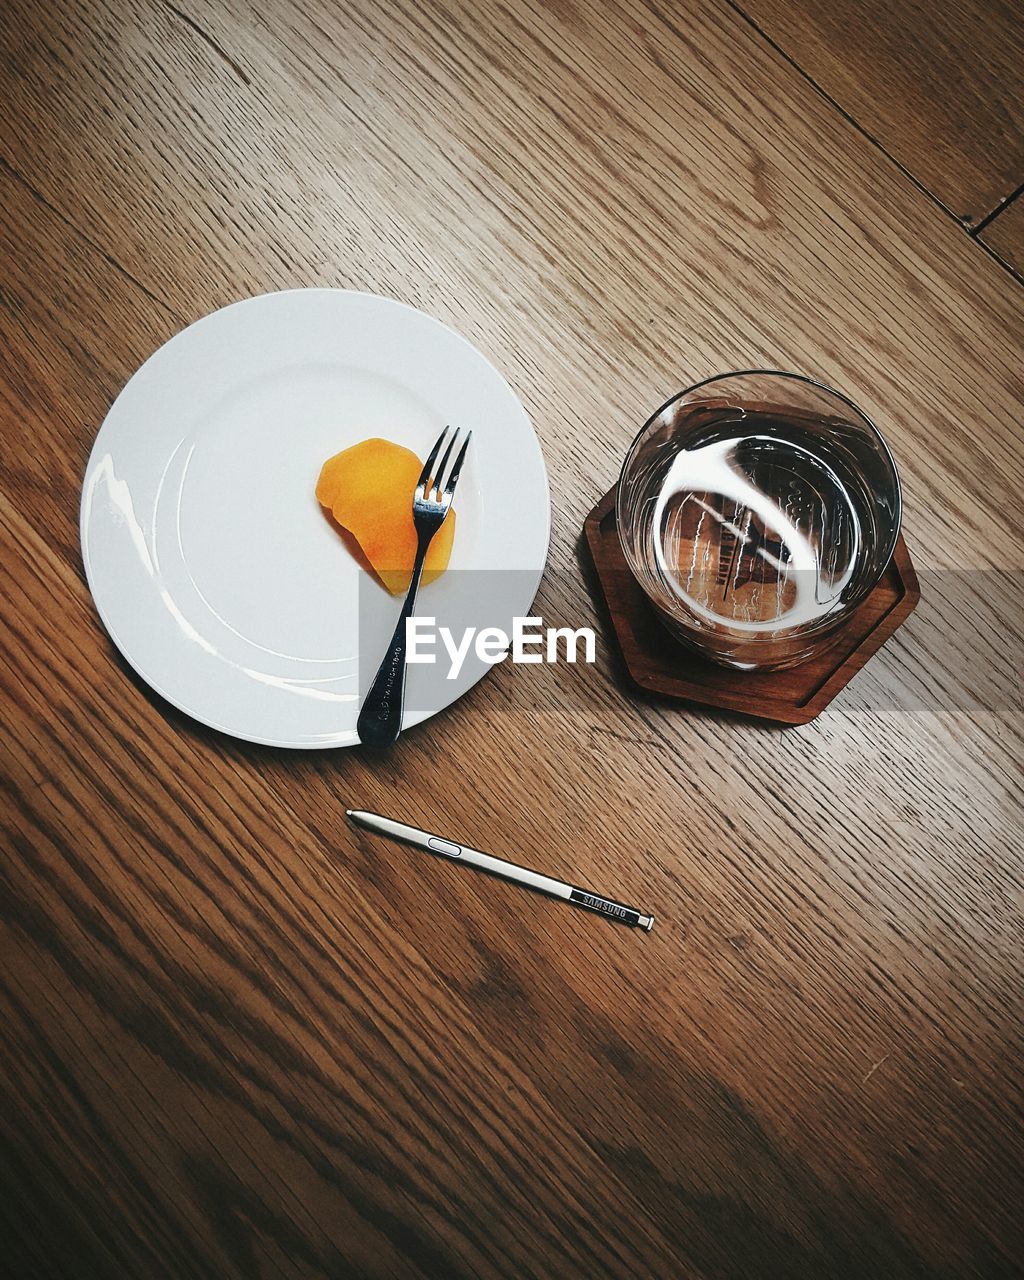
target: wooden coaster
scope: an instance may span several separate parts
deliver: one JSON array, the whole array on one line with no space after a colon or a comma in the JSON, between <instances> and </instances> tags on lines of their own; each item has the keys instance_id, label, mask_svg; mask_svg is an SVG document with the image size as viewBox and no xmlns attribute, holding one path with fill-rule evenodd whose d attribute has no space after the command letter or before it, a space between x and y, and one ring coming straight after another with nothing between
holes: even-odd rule
<instances>
[{"instance_id":1,"label":"wooden coaster","mask_svg":"<svg viewBox=\"0 0 1024 1280\"><path fill-rule=\"evenodd\" d=\"M617 534L615 504L617 485L601 500L585 521L584 531L614 633L629 677L640 688L705 706L718 707L783 724L804 724L815 718L909 616L920 598L918 580L901 534L883 579L852 616L827 652L796 667L776 672L742 672L711 663L672 637L629 570Z\"/></svg>"}]
</instances>

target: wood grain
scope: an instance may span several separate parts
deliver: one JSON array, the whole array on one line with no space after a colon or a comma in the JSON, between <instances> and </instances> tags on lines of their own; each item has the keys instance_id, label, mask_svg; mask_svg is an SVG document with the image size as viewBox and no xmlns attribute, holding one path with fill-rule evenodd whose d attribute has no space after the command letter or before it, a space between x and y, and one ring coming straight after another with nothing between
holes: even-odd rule
<instances>
[{"instance_id":1,"label":"wood grain","mask_svg":"<svg viewBox=\"0 0 1024 1280\"><path fill-rule=\"evenodd\" d=\"M1024 279L1024 198L1018 196L979 233L981 238L1000 258L1004 262L1020 276Z\"/></svg>"},{"instance_id":2,"label":"wood grain","mask_svg":"<svg viewBox=\"0 0 1024 1280\"><path fill-rule=\"evenodd\" d=\"M1017 0L941 0L923 5L914 0L840 0L821 5L811 0L739 0L739 8L890 156L969 227L978 224L1024 183L1024 15Z\"/></svg>"},{"instance_id":3,"label":"wood grain","mask_svg":"<svg viewBox=\"0 0 1024 1280\"><path fill-rule=\"evenodd\" d=\"M1010 1277L1021 1267L1022 974L1021 375L1024 292L729 8L502 4L178 4L15 0L2 13L2 415L3 883L0 895L3 1244L15 1276L712 1277ZM141 359L185 322L244 294L303 283L370 288L426 308L476 342L505 371L535 419L552 479L554 543L538 606L548 622L596 620L577 560L577 533L646 413L686 381L732 366L793 366L842 387L883 425L906 482L906 537L922 574L923 601L908 623L815 724L779 732L626 695L604 651L595 670L499 667L447 715L406 735L383 764L354 752L295 754L251 747L201 729L140 687L106 641L82 582L76 530L79 477L104 410ZM647 938L348 830L346 804L399 814L499 853L544 848L545 867L654 909L659 925Z\"/></svg>"}]
</instances>

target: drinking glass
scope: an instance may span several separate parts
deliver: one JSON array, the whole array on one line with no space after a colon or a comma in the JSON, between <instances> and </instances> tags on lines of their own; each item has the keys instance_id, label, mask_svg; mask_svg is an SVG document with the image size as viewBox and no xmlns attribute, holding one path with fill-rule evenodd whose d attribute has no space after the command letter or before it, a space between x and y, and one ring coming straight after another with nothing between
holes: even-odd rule
<instances>
[{"instance_id":1,"label":"drinking glass","mask_svg":"<svg viewBox=\"0 0 1024 1280\"><path fill-rule=\"evenodd\" d=\"M710 378L673 397L648 420L624 459L617 495L617 527L628 566L672 633L714 662L740 669L776 669L797 665L834 643L839 629L880 580L895 547L901 519L901 489L892 456L875 425L844 395L803 375L778 371L743 371Z\"/></svg>"}]
</instances>

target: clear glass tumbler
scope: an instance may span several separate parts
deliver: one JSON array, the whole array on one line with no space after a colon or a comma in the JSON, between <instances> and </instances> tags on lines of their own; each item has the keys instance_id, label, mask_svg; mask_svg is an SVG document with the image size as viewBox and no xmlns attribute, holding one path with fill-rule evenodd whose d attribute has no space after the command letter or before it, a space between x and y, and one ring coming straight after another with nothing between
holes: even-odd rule
<instances>
[{"instance_id":1,"label":"clear glass tumbler","mask_svg":"<svg viewBox=\"0 0 1024 1280\"><path fill-rule=\"evenodd\" d=\"M771 370L723 374L682 391L654 414L638 435L624 461L617 494L618 532L629 567L673 634L711 660L740 669L778 669L806 661L834 641L838 629L878 582L894 550L901 519L901 491L893 459L877 428L852 402L835 390L801 375Z\"/></svg>"}]
</instances>

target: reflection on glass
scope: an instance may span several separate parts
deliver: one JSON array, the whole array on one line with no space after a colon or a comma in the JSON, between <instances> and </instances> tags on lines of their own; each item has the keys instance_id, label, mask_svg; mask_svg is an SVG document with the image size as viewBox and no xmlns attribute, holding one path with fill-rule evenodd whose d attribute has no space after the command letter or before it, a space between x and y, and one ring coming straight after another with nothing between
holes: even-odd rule
<instances>
[{"instance_id":1,"label":"reflection on glass","mask_svg":"<svg viewBox=\"0 0 1024 1280\"><path fill-rule=\"evenodd\" d=\"M793 374L749 373L723 376L685 392L660 410L636 440L624 464L618 495L618 528L629 566L674 633L715 660L735 667L783 667L804 660L834 638L835 630L878 581L892 553L899 527L900 491L891 456L873 425L838 393Z\"/></svg>"}]
</instances>

